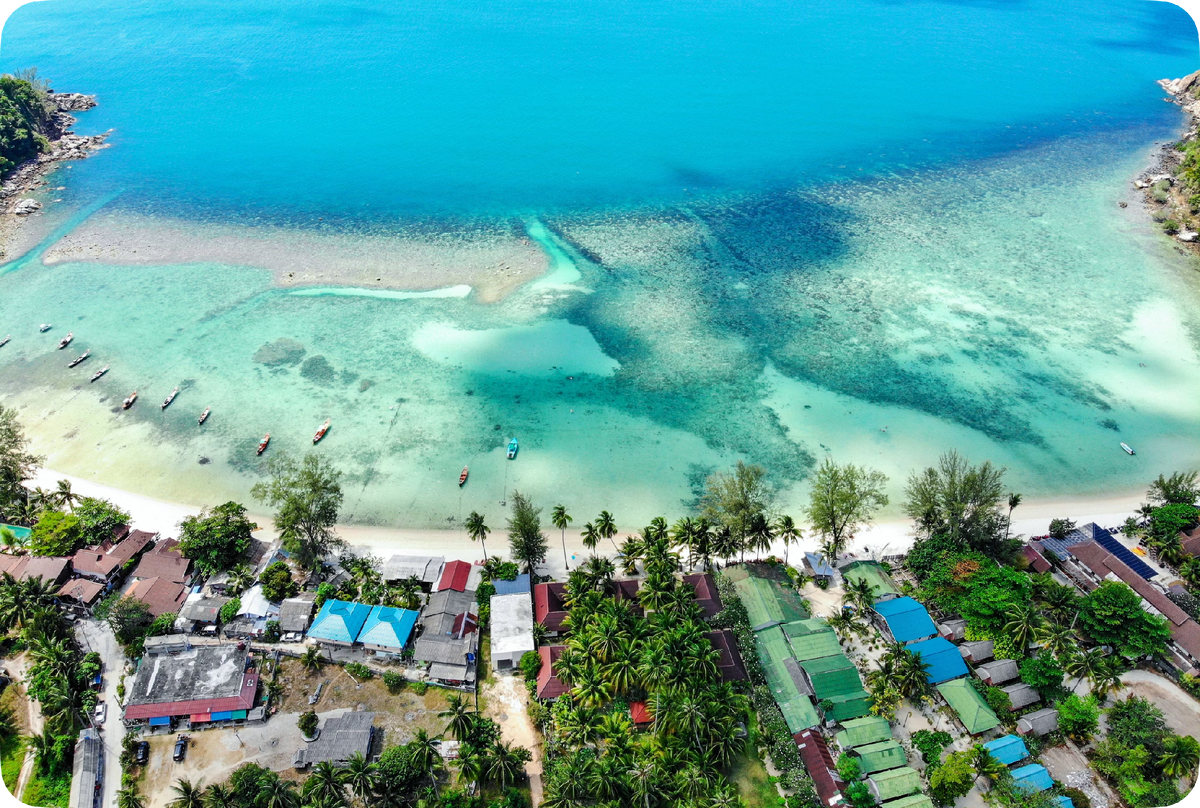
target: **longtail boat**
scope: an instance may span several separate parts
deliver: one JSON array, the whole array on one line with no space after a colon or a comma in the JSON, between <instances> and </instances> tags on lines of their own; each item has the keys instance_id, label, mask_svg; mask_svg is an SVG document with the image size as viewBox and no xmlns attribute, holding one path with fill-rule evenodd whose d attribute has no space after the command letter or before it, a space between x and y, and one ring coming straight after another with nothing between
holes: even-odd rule
<instances>
[{"instance_id":1,"label":"longtail boat","mask_svg":"<svg viewBox=\"0 0 1200 808\"><path fill-rule=\"evenodd\" d=\"M162 403L160 409L165 410L173 401L179 392L179 388L175 387L172 391Z\"/></svg>"},{"instance_id":2,"label":"longtail boat","mask_svg":"<svg viewBox=\"0 0 1200 808\"><path fill-rule=\"evenodd\" d=\"M198 424L201 425L206 421L210 414L211 408L206 408L199 417Z\"/></svg>"},{"instance_id":3,"label":"longtail boat","mask_svg":"<svg viewBox=\"0 0 1200 808\"><path fill-rule=\"evenodd\" d=\"M257 455L261 455L266 449L269 443L271 434L267 433L258 445L257 450Z\"/></svg>"},{"instance_id":4,"label":"longtail boat","mask_svg":"<svg viewBox=\"0 0 1200 808\"><path fill-rule=\"evenodd\" d=\"M515 437L510 440L507 449L507 459L515 459L518 452L518 441Z\"/></svg>"},{"instance_id":5,"label":"longtail boat","mask_svg":"<svg viewBox=\"0 0 1200 808\"><path fill-rule=\"evenodd\" d=\"M136 390L131 393L131 395L124 400L123 405L123 409L128 410L134 403L137 399L138 393Z\"/></svg>"},{"instance_id":6,"label":"longtail boat","mask_svg":"<svg viewBox=\"0 0 1200 808\"><path fill-rule=\"evenodd\" d=\"M39 328L39 332L46 332L52 328L52 324L41 324Z\"/></svg>"},{"instance_id":7,"label":"longtail boat","mask_svg":"<svg viewBox=\"0 0 1200 808\"><path fill-rule=\"evenodd\" d=\"M58 345L58 349L63 349L67 347L73 339L73 332L68 332L68 334L60 341Z\"/></svg>"},{"instance_id":8,"label":"longtail boat","mask_svg":"<svg viewBox=\"0 0 1200 808\"><path fill-rule=\"evenodd\" d=\"M7 335L3 340L0 340L0 347L2 347L7 344L10 340L11 339L11 335Z\"/></svg>"},{"instance_id":9,"label":"longtail boat","mask_svg":"<svg viewBox=\"0 0 1200 808\"><path fill-rule=\"evenodd\" d=\"M1121 441L1120 446L1125 452L1130 455L1134 455L1136 454L1133 448Z\"/></svg>"},{"instance_id":10,"label":"longtail boat","mask_svg":"<svg viewBox=\"0 0 1200 808\"><path fill-rule=\"evenodd\" d=\"M69 363L68 367L73 368L77 366L89 357L90 353L90 348L81 355L71 362Z\"/></svg>"},{"instance_id":11,"label":"longtail boat","mask_svg":"<svg viewBox=\"0 0 1200 808\"><path fill-rule=\"evenodd\" d=\"M468 476L468 467L464 466L459 478L459 486L462 487L467 480Z\"/></svg>"},{"instance_id":12,"label":"longtail boat","mask_svg":"<svg viewBox=\"0 0 1200 808\"><path fill-rule=\"evenodd\" d=\"M318 443L325 435L331 426L331 420L327 419L325 423L317 430L313 437L312 443L314 444Z\"/></svg>"},{"instance_id":13,"label":"longtail boat","mask_svg":"<svg viewBox=\"0 0 1200 808\"><path fill-rule=\"evenodd\" d=\"M105 374L109 369L110 365L106 365L99 370L90 378L90 382L94 382Z\"/></svg>"}]
</instances>

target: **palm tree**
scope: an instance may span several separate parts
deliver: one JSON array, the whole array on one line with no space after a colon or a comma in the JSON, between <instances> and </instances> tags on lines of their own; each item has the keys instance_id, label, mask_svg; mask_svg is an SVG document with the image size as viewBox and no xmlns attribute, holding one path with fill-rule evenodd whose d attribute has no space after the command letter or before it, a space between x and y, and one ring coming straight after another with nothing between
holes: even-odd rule
<instances>
[{"instance_id":1,"label":"palm tree","mask_svg":"<svg viewBox=\"0 0 1200 808\"><path fill-rule=\"evenodd\" d=\"M773 526L763 513L757 513L752 517L747 538L748 543L755 551L757 557L761 557L761 551L769 551L774 539L774 533Z\"/></svg>"},{"instance_id":2,"label":"palm tree","mask_svg":"<svg viewBox=\"0 0 1200 808\"><path fill-rule=\"evenodd\" d=\"M1179 574L1191 587L1200 587L1200 558L1193 557L1184 561L1179 568Z\"/></svg>"},{"instance_id":3,"label":"palm tree","mask_svg":"<svg viewBox=\"0 0 1200 808\"><path fill-rule=\"evenodd\" d=\"M622 561L622 567L624 574L632 576L638 574L637 563L642 557L645 547L644 541L638 536L630 535L624 540L619 549L619 555Z\"/></svg>"},{"instance_id":4,"label":"palm tree","mask_svg":"<svg viewBox=\"0 0 1200 808\"><path fill-rule=\"evenodd\" d=\"M798 545L802 537L802 531L795 524L793 518L787 515L781 515L777 521L774 529L777 537L783 541L785 549L785 557L784 561L785 567L788 563L790 545L794 543Z\"/></svg>"},{"instance_id":5,"label":"palm tree","mask_svg":"<svg viewBox=\"0 0 1200 808\"><path fill-rule=\"evenodd\" d=\"M472 541L479 541L482 545L485 559L487 558L486 543L486 535L490 532L490 528L485 524L483 516L473 510L465 521L465 526L469 536Z\"/></svg>"},{"instance_id":6,"label":"palm tree","mask_svg":"<svg viewBox=\"0 0 1200 808\"><path fill-rule=\"evenodd\" d=\"M677 520L670 530L670 537L674 547L686 548L688 552L689 569L694 569L694 538L695 522L689 515Z\"/></svg>"},{"instance_id":7,"label":"palm tree","mask_svg":"<svg viewBox=\"0 0 1200 808\"><path fill-rule=\"evenodd\" d=\"M569 571L568 557L565 545L565 529L574 520L567 511L564 505L559 504L554 507L551 516L551 522L555 527L560 529L565 568Z\"/></svg>"},{"instance_id":8,"label":"palm tree","mask_svg":"<svg viewBox=\"0 0 1200 808\"><path fill-rule=\"evenodd\" d=\"M1122 685L1121 676L1129 667L1123 658L1118 655L1111 655L1101 660L1100 664L1091 676L1092 693L1103 699L1109 693L1118 690Z\"/></svg>"},{"instance_id":9,"label":"palm tree","mask_svg":"<svg viewBox=\"0 0 1200 808\"><path fill-rule=\"evenodd\" d=\"M845 586L843 599L853 605L859 613L864 615L873 607L875 600L873 588L870 582L864 578L856 578L848 581Z\"/></svg>"},{"instance_id":10,"label":"palm tree","mask_svg":"<svg viewBox=\"0 0 1200 808\"><path fill-rule=\"evenodd\" d=\"M408 745L410 758L410 762L416 770L423 773L433 784L436 795L438 792L436 773L441 766L441 757L436 746L438 739L430 737L424 729L419 729L414 739Z\"/></svg>"},{"instance_id":11,"label":"palm tree","mask_svg":"<svg viewBox=\"0 0 1200 808\"><path fill-rule=\"evenodd\" d=\"M321 669L323 662L320 649L316 646L309 646L299 660L310 673L319 673Z\"/></svg>"},{"instance_id":12,"label":"palm tree","mask_svg":"<svg viewBox=\"0 0 1200 808\"><path fill-rule=\"evenodd\" d=\"M235 595L239 595L248 588L254 585L256 578L252 570L248 565L240 564L235 567L231 570L228 582L228 586L231 592Z\"/></svg>"},{"instance_id":13,"label":"palm tree","mask_svg":"<svg viewBox=\"0 0 1200 808\"><path fill-rule=\"evenodd\" d=\"M1013 510L1020 505L1022 499L1022 495L1018 493L1010 492L1008 498L1008 512L1007 519L1005 524L1006 530L1005 538L1008 539L1011 526L1011 518Z\"/></svg>"},{"instance_id":14,"label":"palm tree","mask_svg":"<svg viewBox=\"0 0 1200 808\"><path fill-rule=\"evenodd\" d=\"M180 778L171 789L176 795L175 799L168 803L169 808L204 808L204 789L198 784L194 784L189 780ZM264 808L284 808L281 806L264 806Z\"/></svg>"},{"instance_id":15,"label":"palm tree","mask_svg":"<svg viewBox=\"0 0 1200 808\"><path fill-rule=\"evenodd\" d=\"M297 786L296 782L274 778L264 788L257 801L260 808L298 808L301 800L296 790ZM195 806L181 808L196 808Z\"/></svg>"},{"instance_id":16,"label":"palm tree","mask_svg":"<svg viewBox=\"0 0 1200 808\"><path fill-rule=\"evenodd\" d=\"M144 804L138 792L136 784L132 784L128 787L117 791L117 804L118 808L145 808Z\"/></svg>"},{"instance_id":17,"label":"palm tree","mask_svg":"<svg viewBox=\"0 0 1200 808\"><path fill-rule=\"evenodd\" d=\"M439 717L450 719L447 728L453 737L461 743L470 737L475 725L476 717L464 700L457 694L452 694L447 701L447 709L438 713Z\"/></svg>"},{"instance_id":18,"label":"palm tree","mask_svg":"<svg viewBox=\"0 0 1200 808\"><path fill-rule=\"evenodd\" d=\"M497 741L492 745L488 770L488 778L500 786L502 791L512 784L524 773L524 763L531 758L528 751L520 747L514 748L509 744Z\"/></svg>"},{"instance_id":19,"label":"palm tree","mask_svg":"<svg viewBox=\"0 0 1200 808\"><path fill-rule=\"evenodd\" d=\"M70 481L65 479L59 479L55 490L51 495L55 503L60 507L66 507L73 510L73 505L79 501L80 497L72 491L72 487Z\"/></svg>"},{"instance_id":20,"label":"palm tree","mask_svg":"<svg viewBox=\"0 0 1200 808\"><path fill-rule=\"evenodd\" d=\"M1004 630L1012 639L1017 648L1022 654L1026 652L1037 631L1044 624L1044 619L1039 612L1030 606L1016 606L1008 614L1008 621L1004 626Z\"/></svg>"},{"instance_id":21,"label":"palm tree","mask_svg":"<svg viewBox=\"0 0 1200 808\"><path fill-rule=\"evenodd\" d=\"M650 808L652 797L657 798L661 774L658 764L652 757L646 756L637 761L627 772L630 782L631 789L636 797L643 802L645 808Z\"/></svg>"},{"instance_id":22,"label":"palm tree","mask_svg":"<svg viewBox=\"0 0 1200 808\"><path fill-rule=\"evenodd\" d=\"M217 783L209 786L204 793L203 801L205 808L239 808L237 796L229 786L221 783ZM126 806L120 806L120 808L126 808Z\"/></svg>"},{"instance_id":23,"label":"palm tree","mask_svg":"<svg viewBox=\"0 0 1200 808\"><path fill-rule=\"evenodd\" d=\"M350 759L343 773L344 782L349 789L352 796L366 806L378 782L378 774L376 766L365 758L361 752L356 752Z\"/></svg>"},{"instance_id":24,"label":"palm tree","mask_svg":"<svg viewBox=\"0 0 1200 808\"><path fill-rule=\"evenodd\" d=\"M459 772L458 778L460 782L469 784L483 780L487 766L487 761L483 754L470 745L462 745L460 749L459 757L456 762Z\"/></svg>"},{"instance_id":25,"label":"palm tree","mask_svg":"<svg viewBox=\"0 0 1200 808\"><path fill-rule=\"evenodd\" d=\"M343 770L336 768L331 761L321 761L314 768L304 785L304 795L309 801L322 800L334 804L344 803L345 797L344 785L346 776Z\"/></svg>"},{"instance_id":26,"label":"palm tree","mask_svg":"<svg viewBox=\"0 0 1200 808\"><path fill-rule=\"evenodd\" d=\"M929 681L928 677L930 665L922 660L920 655L901 647L903 654L898 661L896 669L895 682L897 687L903 695L909 698L927 693L929 687Z\"/></svg>"},{"instance_id":27,"label":"palm tree","mask_svg":"<svg viewBox=\"0 0 1200 808\"><path fill-rule=\"evenodd\" d=\"M1059 660L1069 659L1074 650L1078 645L1078 639L1073 629L1066 624L1052 623L1047 623L1035 631L1034 639Z\"/></svg>"},{"instance_id":28,"label":"palm tree","mask_svg":"<svg viewBox=\"0 0 1200 808\"><path fill-rule=\"evenodd\" d=\"M582 541L585 547L592 551L593 556L595 556L595 549L601 537L595 526L591 522L587 522L581 534Z\"/></svg>"},{"instance_id":29,"label":"palm tree","mask_svg":"<svg viewBox=\"0 0 1200 808\"><path fill-rule=\"evenodd\" d=\"M1187 777L1195 770L1200 761L1200 744L1193 736L1172 736L1165 738L1163 744L1164 750L1159 759L1159 764L1165 774L1173 778Z\"/></svg>"},{"instance_id":30,"label":"palm tree","mask_svg":"<svg viewBox=\"0 0 1200 808\"><path fill-rule=\"evenodd\" d=\"M1068 674L1078 679L1074 688L1076 691L1081 682L1085 679L1093 679L1102 669L1105 665L1105 654L1100 648L1094 648L1072 655L1066 662L1064 669Z\"/></svg>"},{"instance_id":31,"label":"palm tree","mask_svg":"<svg viewBox=\"0 0 1200 808\"><path fill-rule=\"evenodd\" d=\"M600 537L608 539L613 542L614 550L618 549L613 537L617 532L613 517L607 510L602 510L596 521L596 531ZM665 522L663 528L665 533Z\"/></svg>"},{"instance_id":32,"label":"palm tree","mask_svg":"<svg viewBox=\"0 0 1200 808\"><path fill-rule=\"evenodd\" d=\"M571 691L572 698L578 703L591 708L597 708L612 700L612 689L607 681L597 673L585 670L579 677Z\"/></svg>"}]
</instances>

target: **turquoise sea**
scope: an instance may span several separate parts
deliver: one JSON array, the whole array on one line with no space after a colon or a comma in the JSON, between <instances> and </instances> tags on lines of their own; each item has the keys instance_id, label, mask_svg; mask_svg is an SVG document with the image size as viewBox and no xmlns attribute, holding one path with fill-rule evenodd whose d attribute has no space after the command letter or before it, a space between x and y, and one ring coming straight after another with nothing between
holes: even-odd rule
<instances>
[{"instance_id":1,"label":"turquoise sea","mask_svg":"<svg viewBox=\"0 0 1200 808\"><path fill-rule=\"evenodd\" d=\"M60 225L37 250L0 270L0 384L0 401L21 408L50 467L161 497L202 504L246 495L261 469L253 447L269 430L274 450L303 451L325 417L335 425L319 448L346 470L348 520L404 526L451 526L473 508L493 515L515 487L586 516L608 507L625 526L684 511L706 474L741 459L766 465L790 508L803 500L807 472L824 454L885 469L898 492L907 473L950 447L1004 464L1025 497L1097 496L1134 490L1159 472L1200 463L1200 280L1196 261L1158 233L1129 181L1148 164L1151 147L1178 136L1183 119L1154 83L1200 68L1196 27L1180 8L1148 0L840 0L834 3L759 2L353 2L53 0L19 8L1 32L0 70L34 66L60 90L95 93L101 105L79 116L79 133L111 131L111 148L54 175L41 222ZM492 249L536 256L548 274L493 294L469 279L513 271ZM282 286L290 261L337 265L322 282ZM410 277L414 261L426 281L407 289L383 276ZM94 357L68 373L65 354L87 349ZM515 434L523 447L516 461L504 461L503 446ZM134 388L143 398L128 414L118 404ZM69 328L77 339L65 353L53 347ZM157 405L175 385L182 391L168 411ZM93 385L85 379L104 362L113 369ZM377 287L346 278L379 275Z\"/></svg>"}]
</instances>

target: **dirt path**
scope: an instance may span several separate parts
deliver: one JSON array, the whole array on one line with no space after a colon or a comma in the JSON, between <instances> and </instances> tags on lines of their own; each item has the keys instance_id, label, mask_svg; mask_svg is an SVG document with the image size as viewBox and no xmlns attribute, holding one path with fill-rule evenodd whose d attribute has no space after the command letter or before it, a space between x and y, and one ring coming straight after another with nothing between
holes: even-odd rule
<instances>
[{"instance_id":1,"label":"dirt path","mask_svg":"<svg viewBox=\"0 0 1200 808\"><path fill-rule=\"evenodd\" d=\"M1067 785L1082 790L1089 798L1092 808L1107 808L1111 805L1120 805L1121 801L1105 781L1094 775L1085 756L1074 744L1069 743L1044 750L1040 760L1054 779Z\"/></svg>"},{"instance_id":2,"label":"dirt path","mask_svg":"<svg viewBox=\"0 0 1200 808\"><path fill-rule=\"evenodd\" d=\"M28 728L27 735L31 736L42 733L44 724L40 708L28 696L24 685L31 663L27 654L23 653L11 660L10 671L21 689L22 699L26 707L26 719L25 724ZM29 747L26 752L16 787L14 797L19 800L33 773L36 757L33 747Z\"/></svg>"},{"instance_id":3,"label":"dirt path","mask_svg":"<svg viewBox=\"0 0 1200 808\"><path fill-rule=\"evenodd\" d=\"M500 727L503 741L529 749L533 757L525 768L530 780L532 803L536 806L542 802L542 759L541 738L532 723L527 710L528 692L522 678L516 675L499 674L483 686L483 695L487 702L486 716L496 721Z\"/></svg>"},{"instance_id":4,"label":"dirt path","mask_svg":"<svg viewBox=\"0 0 1200 808\"><path fill-rule=\"evenodd\" d=\"M1197 709L1197 702L1178 685L1162 676L1143 670L1134 670L1128 672L1121 677L1125 686L1114 695L1119 699L1124 699L1131 695L1136 695L1152 702L1164 712L1166 723L1178 734L1192 736L1200 740L1200 709Z\"/></svg>"}]
</instances>

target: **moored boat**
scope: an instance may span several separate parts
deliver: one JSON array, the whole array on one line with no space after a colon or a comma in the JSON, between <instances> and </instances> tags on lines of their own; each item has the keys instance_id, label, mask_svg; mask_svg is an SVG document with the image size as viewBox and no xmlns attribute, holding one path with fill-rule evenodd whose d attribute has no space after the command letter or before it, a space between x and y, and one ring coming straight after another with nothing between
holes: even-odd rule
<instances>
[{"instance_id":1,"label":"moored boat","mask_svg":"<svg viewBox=\"0 0 1200 808\"><path fill-rule=\"evenodd\" d=\"M317 443L325 436L331 425L331 419L327 419L321 427L316 432L313 437L313 444Z\"/></svg>"},{"instance_id":2,"label":"moored boat","mask_svg":"<svg viewBox=\"0 0 1200 808\"><path fill-rule=\"evenodd\" d=\"M468 467L464 466L459 478L459 486L462 487L467 480L468 476Z\"/></svg>"},{"instance_id":3,"label":"moored boat","mask_svg":"<svg viewBox=\"0 0 1200 808\"><path fill-rule=\"evenodd\" d=\"M0 340L0 347L2 347L7 344L10 340L11 339L11 335L7 335L3 340Z\"/></svg>"},{"instance_id":4,"label":"moored boat","mask_svg":"<svg viewBox=\"0 0 1200 808\"><path fill-rule=\"evenodd\" d=\"M179 392L179 388L175 387L163 402L161 405L160 409L165 410L173 401Z\"/></svg>"},{"instance_id":5,"label":"moored boat","mask_svg":"<svg viewBox=\"0 0 1200 808\"><path fill-rule=\"evenodd\" d=\"M210 414L211 408L206 408L199 417L198 424L201 425L206 421Z\"/></svg>"},{"instance_id":6,"label":"moored boat","mask_svg":"<svg viewBox=\"0 0 1200 808\"><path fill-rule=\"evenodd\" d=\"M52 328L52 324L41 324L39 328L39 332L46 332Z\"/></svg>"},{"instance_id":7,"label":"moored boat","mask_svg":"<svg viewBox=\"0 0 1200 808\"><path fill-rule=\"evenodd\" d=\"M137 399L138 393L136 390L131 393L131 395L124 400L123 405L123 409L128 410L134 403Z\"/></svg>"},{"instance_id":8,"label":"moored boat","mask_svg":"<svg viewBox=\"0 0 1200 808\"><path fill-rule=\"evenodd\" d=\"M90 353L90 348L81 355L69 363L68 367L73 368L77 366L89 357Z\"/></svg>"},{"instance_id":9,"label":"moored boat","mask_svg":"<svg viewBox=\"0 0 1200 808\"><path fill-rule=\"evenodd\" d=\"M518 450L518 441L515 437L510 440L507 449L507 459L513 459L516 457Z\"/></svg>"},{"instance_id":10,"label":"moored boat","mask_svg":"<svg viewBox=\"0 0 1200 808\"><path fill-rule=\"evenodd\" d=\"M94 382L105 374L109 369L110 365L106 365L99 370L90 378L90 382Z\"/></svg>"},{"instance_id":11,"label":"moored boat","mask_svg":"<svg viewBox=\"0 0 1200 808\"><path fill-rule=\"evenodd\" d=\"M271 434L267 433L258 445L257 450L257 455L261 455L266 449L269 443Z\"/></svg>"},{"instance_id":12,"label":"moored boat","mask_svg":"<svg viewBox=\"0 0 1200 808\"><path fill-rule=\"evenodd\" d=\"M1125 452L1130 455L1134 455L1136 454L1135 450L1125 443L1121 441L1120 446Z\"/></svg>"},{"instance_id":13,"label":"moored boat","mask_svg":"<svg viewBox=\"0 0 1200 808\"><path fill-rule=\"evenodd\" d=\"M70 344L73 339L73 332L68 332L68 334L59 342L58 347L59 350L66 348Z\"/></svg>"}]
</instances>

